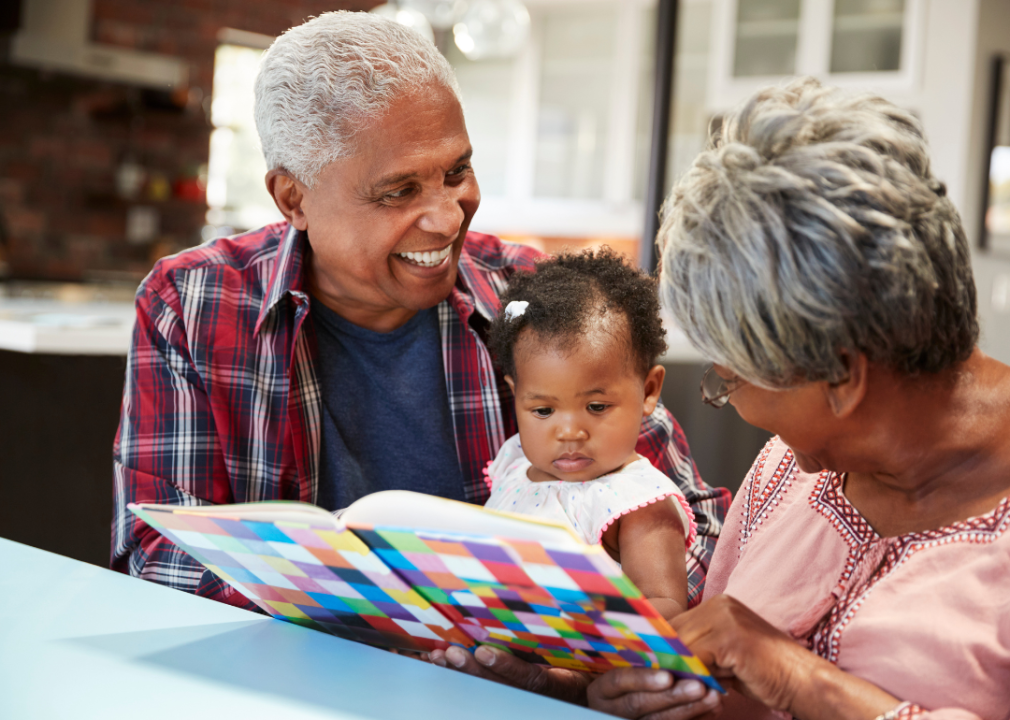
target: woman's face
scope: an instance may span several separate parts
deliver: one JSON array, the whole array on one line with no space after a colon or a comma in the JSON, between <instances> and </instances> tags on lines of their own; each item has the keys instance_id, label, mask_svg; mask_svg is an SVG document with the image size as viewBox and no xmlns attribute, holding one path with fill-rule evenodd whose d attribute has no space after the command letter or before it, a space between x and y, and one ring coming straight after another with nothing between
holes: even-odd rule
<instances>
[{"instance_id":1,"label":"woman's face","mask_svg":"<svg viewBox=\"0 0 1010 720\"><path fill-rule=\"evenodd\" d=\"M835 427L833 414L824 389L824 382L807 383L783 390L768 390L744 381L736 380L733 372L725 367L714 364L713 371L729 382L732 389L729 400L743 420L750 424L778 435L793 451L799 466L804 472L818 472L825 469L834 469L832 456L828 449L831 445L830 440Z\"/></svg>"}]
</instances>

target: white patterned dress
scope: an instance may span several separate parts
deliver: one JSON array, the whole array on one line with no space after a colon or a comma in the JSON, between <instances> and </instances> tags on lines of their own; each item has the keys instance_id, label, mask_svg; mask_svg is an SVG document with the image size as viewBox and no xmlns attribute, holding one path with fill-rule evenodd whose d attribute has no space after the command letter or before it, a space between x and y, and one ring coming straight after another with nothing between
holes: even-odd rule
<instances>
[{"instance_id":1,"label":"white patterned dress","mask_svg":"<svg viewBox=\"0 0 1010 720\"><path fill-rule=\"evenodd\" d=\"M696 535L696 527L691 507L680 489L665 475L643 457L614 472L585 482L560 481L531 481L526 474L532 463L524 455L518 433L506 441L495 458L484 471L491 495L484 507L491 509L531 515L568 524L587 544L599 544L605 530L620 517L654 502L673 497L685 528L686 546L690 547Z\"/></svg>"}]
</instances>

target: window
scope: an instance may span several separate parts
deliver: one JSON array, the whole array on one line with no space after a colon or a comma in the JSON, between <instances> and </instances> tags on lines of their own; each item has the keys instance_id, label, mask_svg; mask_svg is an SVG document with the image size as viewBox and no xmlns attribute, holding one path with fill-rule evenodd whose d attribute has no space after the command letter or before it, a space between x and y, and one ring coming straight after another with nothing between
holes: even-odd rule
<instances>
[{"instance_id":1,"label":"window","mask_svg":"<svg viewBox=\"0 0 1010 720\"><path fill-rule=\"evenodd\" d=\"M991 113L992 137L988 161L988 186L984 219L984 231L982 239L982 248L1005 254L1010 253L1010 61L1000 56L993 60L994 81Z\"/></svg>"},{"instance_id":2,"label":"window","mask_svg":"<svg viewBox=\"0 0 1010 720\"><path fill-rule=\"evenodd\" d=\"M607 141L613 120L610 112L617 39L614 29L617 23L617 7L611 4L586 7L559 7L542 13L540 85L538 109L534 195L539 197L603 199Z\"/></svg>"},{"instance_id":3,"label":"window","mask_svg":"<svg viewBox=\"0 0 1010 720\"><path fill-rule=\"evenodd\" d=\"M648 165L655 6L654 0L526 0L531 18L531 40L518 56L508 61L468 62L451 46L445 53L458 72L467 116L467 124L475 150L474 165L484 198L473 224L474 229L506 235L513 239L529 235L547 239L543 247L554 250L550 238L563 238L566 245L577 246L590 239L605 241L632 254L644 221L642 200Z\"/></svg>"},{"instance_id":4,"label":"window","mask_svg":"<svg viewBox=\"0 0 1010 720\"><path fill-rule=\"evenodd\" d=\"M508 139L511 127L511 108L516 61L512 59L488 59L473 61L466 58L453 42L449 42L445 54L454 69L463 95L467 129L474 150L473 163L483 196L502 196L506 194L507 178L509 167L509 146Z\"/></svg>"},{"instance_id":5,"label":"window","mask_svg":"<svg viewBox=\"0 0 1010 720\"><path fill-rule=\"evenodd\" d=\"M259 61L264 49L225 42L216 51L211 117L214 128L211 135L207 194L208 210L204 239L255 228L283 219L265 187L264 178L267 171L253 117L254 85ZM269 43L273 38L266 38L262 42Z\"/></svg>"}]
</instances>

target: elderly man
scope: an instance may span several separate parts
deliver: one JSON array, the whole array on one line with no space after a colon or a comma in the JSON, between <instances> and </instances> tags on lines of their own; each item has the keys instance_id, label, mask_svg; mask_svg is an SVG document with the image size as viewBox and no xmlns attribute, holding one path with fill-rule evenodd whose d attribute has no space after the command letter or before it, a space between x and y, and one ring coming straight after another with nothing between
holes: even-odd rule
<instances>
[{"instance_id":1,"label":"elderly man","mask_svg":"<svg viewBox=\"0 0 1010 720\"><path fill-rule=\"evenodd\" d=\"M161 261L141 286L115 455L115 509L112 568L252 610L252 604L126 510L128 501L190 505L293 499L334 510L372 492L399 487L482 504L488 494L481 472L516 426L511 393L494 368L482 336L498 305L498 293L516 269L533 269L534 252L467 229L480 201L458 89L451 67L428 40L394 23L365 13L328 13L283 34L265 55L256 86L256 120L269 169L265 183L287 221L235 237L221 239ZM638 450L678 483L693 505L700 535L689 554L690 598L697 601L729 495L706 487L697 476L680 428L662 407L643 425Z\"/></svg>"}]
</instances>

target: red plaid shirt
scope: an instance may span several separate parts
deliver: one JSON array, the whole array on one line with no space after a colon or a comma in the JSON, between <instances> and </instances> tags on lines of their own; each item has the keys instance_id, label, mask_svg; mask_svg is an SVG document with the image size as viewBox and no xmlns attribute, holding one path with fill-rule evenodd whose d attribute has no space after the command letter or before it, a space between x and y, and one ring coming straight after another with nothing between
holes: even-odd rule
<instances>
[{"instance_id":1,"label":"red plaid shirt","mask_svg":"<svg viewBox=\"0 0 1010 720\"><path fill-rule=\"evenodd\" d=\"M114 446L115 502L111 566L116 570L253 610L251 603L127 510L128 502L168 503L185 506L287 499L314 503L318 490L321 400L315 336L303 280L306 236L284 222L236 237L219 239L159 262L137 292L137 320L128 361L120 427ZM484 234L468 233L460 259L456 286L438 309L449 401L467 500L482 504L488 495L481 471L516 428L512 394L494 368L480 333L499 308L498 295L516 269L532 269L537 252ZM689 599L699 601L708 564L729 503L729 492L707 487L699 478L681 429L667 411L661 408L644 422L637 450L678 483L694 509L699 535L688 556Z\"/></svg>"}]
</instances>

